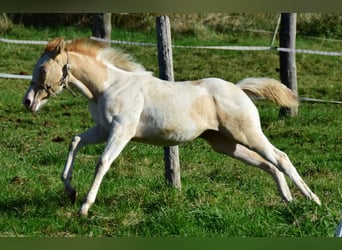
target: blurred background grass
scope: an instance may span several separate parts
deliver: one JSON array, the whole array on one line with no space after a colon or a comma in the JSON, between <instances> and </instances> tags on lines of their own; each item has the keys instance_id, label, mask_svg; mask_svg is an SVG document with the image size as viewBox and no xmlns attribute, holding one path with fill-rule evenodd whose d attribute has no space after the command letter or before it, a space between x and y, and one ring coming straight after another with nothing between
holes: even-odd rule
<instances>
[{"instance_id":1,"label":"blurred background grass","mask_svg":"<svg viewBox=\"0 0 342 250\"><path fill-rule=\"evenodd\" d=\"M255 30L274 31L279 17L279 13L181 13L166 13L170 18L172 31L173 35L187 35L198 36L202 38L216 34L231 32L243 32L251 30ZM69 13L65 14L59 13L43 13L39 14L33 13L2 13L0 16L0 32L4 32L11 28L13 24L22 24L26 26L46 27L67 26L91 27L92 23L92 14L79 14ZM342 39L342 14L338 13L298 13L297 18L297 34L305 36L316 36L337 39ZM112 26L133 31L155 32L155 18L162 13L112 13Z\"/></svg>"}]
</instances>

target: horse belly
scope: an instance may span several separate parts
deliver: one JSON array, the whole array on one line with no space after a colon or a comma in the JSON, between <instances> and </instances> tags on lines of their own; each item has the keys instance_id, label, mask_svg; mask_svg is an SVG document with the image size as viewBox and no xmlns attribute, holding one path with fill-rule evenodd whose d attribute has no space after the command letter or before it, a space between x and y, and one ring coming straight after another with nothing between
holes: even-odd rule
<instances>
[{"instance_id":1,"label":"horse belly","mask_svg":"<svg viewBox=\"0 0 342 250\"><path fill-rule=\"evenodd\" d=\"M155 145L167 146L171 146L186 142L191 141L200 135L206 128L194 123L191 119L177 116L175 119L165 119L156 120L153 118L146 119L145 121L141 121L138 127L136 135L133 140Z\"/></svg>"},{"instance_id":2,"label":"horse belly","mask_svg":"<svg viewBox=\"0 0 342 250\"><path fill-rule=\"evenodd\" d=\"M137 135L133 138L133 140L150 144L164 146L171 146L180 144L194 139L201 133L194 133L194 131L190 130L186 130L183 128L179 129L173 128L166 128L162 129L158 128L152 128L148 129L144 129L143 134L141 130Z\"/></svg>"},{"instance_id":3,"label":"horse belly","mask_svg":"<svg viewBox=\"0 0 342 250\"><path fill-rule=\"evenodd\" d=\"M147 143L167 146L176 145L184 142L191 141L201 135L205 130L209 129L216 130L218 123L215 109L215 105L211 96L207 94L206 90L186 92L185 90L180 91L173 95L163 97L162 101L157 102L158 98L154 97L152 102L147 102L145 108L141 114L140 123L137 130L137 135L134 140L142 141Z\"/></svg>"}]
</instances>

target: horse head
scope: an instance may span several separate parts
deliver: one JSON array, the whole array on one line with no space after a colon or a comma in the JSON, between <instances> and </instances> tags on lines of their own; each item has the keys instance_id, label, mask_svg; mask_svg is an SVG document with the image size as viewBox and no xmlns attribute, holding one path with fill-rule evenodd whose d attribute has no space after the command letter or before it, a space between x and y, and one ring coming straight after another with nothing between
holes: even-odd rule
<instances>
[{"instance_id":1,"label":"horse head","mask_svg":"<svg viewBox=\"0 0 342 250\"><path fill-rule=\"evenodd\" d=\"M65 50L65 41L61 38L56 38L48 43L43 53L35 64L32 75L32 80L28 89L23 99L23 104L26 108L32 112L36 112L45 104L51 96L55 96L60 93L67 84L68 76L68 70L70 66L68 63L68 55Z\"/></svg>"}]
</instances>

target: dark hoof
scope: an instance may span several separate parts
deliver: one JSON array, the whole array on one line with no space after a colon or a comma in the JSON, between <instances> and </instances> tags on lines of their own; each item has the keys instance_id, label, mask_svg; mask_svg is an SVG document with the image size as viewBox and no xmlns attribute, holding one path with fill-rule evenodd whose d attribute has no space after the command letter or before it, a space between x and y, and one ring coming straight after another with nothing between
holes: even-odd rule
<instances>
[{"instance_id":1,"label":"dark hoof","mask_svg":"<svg viewBox=\"0 0 342 250\"><path fill-rule=\"evenodd\" d=\"M70 190L67 190L67 192L72 203L73 204L75 204L77 199L77 191L74 189Z\"/></svg>"}]
</instances>

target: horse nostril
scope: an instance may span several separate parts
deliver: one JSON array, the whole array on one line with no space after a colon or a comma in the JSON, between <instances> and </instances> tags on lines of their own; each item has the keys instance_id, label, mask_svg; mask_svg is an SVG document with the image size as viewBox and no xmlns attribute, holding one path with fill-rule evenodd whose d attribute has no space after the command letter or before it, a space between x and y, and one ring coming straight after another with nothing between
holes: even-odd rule
<instances>
[{"instance_id":1,"label":"horse nostril","mask_svg":"<svg viewBox=\"0 0 342 250\"><path fill-rule=\"evenodd\" d=\"M28 108L29 106L30 108L31 103L32 102L28 99L25 99L23 102L24 106Z\"/></svg>"}]
</instances>

